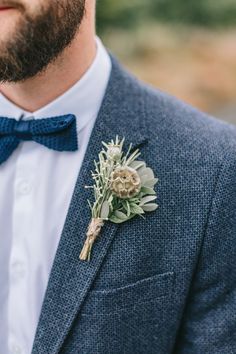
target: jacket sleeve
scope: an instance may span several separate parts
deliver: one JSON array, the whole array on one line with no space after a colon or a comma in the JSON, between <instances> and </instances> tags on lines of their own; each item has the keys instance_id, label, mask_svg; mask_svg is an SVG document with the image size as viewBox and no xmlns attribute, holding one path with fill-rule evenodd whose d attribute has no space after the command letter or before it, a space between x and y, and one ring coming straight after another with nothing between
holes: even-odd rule
<instances>
[{"instance_id":1,"label":"jacket sleeve","mask_svg":"<svg viewBox=\"0 0 236 354\"><path fill-rule=\"evenodd\" d=\"M236 354L236 151L234 148L234 152L229 153L225 160L218 177L210 213L207 224L201 251L198 263L189 294L177 339L174 353L183 354Z\"/></svg>"}]
</instances>

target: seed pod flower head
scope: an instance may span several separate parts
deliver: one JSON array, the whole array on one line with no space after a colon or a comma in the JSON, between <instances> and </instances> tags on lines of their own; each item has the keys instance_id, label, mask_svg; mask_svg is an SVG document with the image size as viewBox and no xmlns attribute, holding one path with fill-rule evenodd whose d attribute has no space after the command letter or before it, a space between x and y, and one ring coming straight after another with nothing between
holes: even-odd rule
<instances>
[{"instance_id":1,"label":"seed pod flower head","mask_svg":"<svg viewBox=\"0 0 236 354\"><path fill-rule=\"evenodd\" d=\"M120 198L124 199L131 198L138 194L141 188L141 180L136 170L128 166L122 166L124 167L119 167L114 170L111 175L110 188L113 193Z\"/></svg>"}]
</instances>

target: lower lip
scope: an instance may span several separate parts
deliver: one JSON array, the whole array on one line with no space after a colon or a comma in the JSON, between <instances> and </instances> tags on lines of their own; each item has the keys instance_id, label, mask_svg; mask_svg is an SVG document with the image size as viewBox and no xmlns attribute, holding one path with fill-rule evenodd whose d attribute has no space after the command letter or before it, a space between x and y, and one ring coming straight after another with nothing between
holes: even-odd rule
<instances>
[{"instance_id":1,"label":"lower lip","mask_svg":"<svg viewBox=\"0 0 236 354\"><path fill-rule=\"evenodd\" d=\"M12 7L7 7L3 8L0 8L0 12L1 12L13 9Z\"/></svg>"}]
</instances>

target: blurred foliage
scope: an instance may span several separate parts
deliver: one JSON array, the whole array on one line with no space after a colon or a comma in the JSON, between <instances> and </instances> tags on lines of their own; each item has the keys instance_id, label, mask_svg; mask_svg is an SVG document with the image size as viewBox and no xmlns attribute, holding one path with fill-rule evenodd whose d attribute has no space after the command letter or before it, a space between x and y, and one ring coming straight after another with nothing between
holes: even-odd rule
<instances>
[{"instance_id":1,"label":"blurred foliage","mask_svg":"<svg viewBox=\"0 0 236 354\"><path fill-rule=\"evenodd\" d=\"M235 101L236 83L236 0L130 0L97 0L97 29L105 44L122 62L128 68L139 78L155 87L170 93L199 108L236 124L236 105Z\"/></svg>"},{"instance_id":2,"label":"blurred foliage","mask_svg":"<svg viewBox=\"0 0 236 354\"><path fill-rule=\"evenodd\" d=\"M137 24L145 17L146 18L148 17L149 7L148 5L151 4L151 0L132 0L132 2L125 0L97 0L97 23L98 31L102 31L108 27L116 27L127 28L132 27Z\"/></svg>"},{"instance_id":3,"label":"blurred foliage","mask_svg":"<svg viewBox=\"0 0 236 354\"><path fill-rule=\"evenodd\" d=\"M97 24L99 32L111 27L126 28L131 28L136 26L140 23L144 21L176 22L204 26L217 26L234 25L236 22L236 0L133 0L130 2L126 0L97 0Z\"/></svg>"}]
</instances>

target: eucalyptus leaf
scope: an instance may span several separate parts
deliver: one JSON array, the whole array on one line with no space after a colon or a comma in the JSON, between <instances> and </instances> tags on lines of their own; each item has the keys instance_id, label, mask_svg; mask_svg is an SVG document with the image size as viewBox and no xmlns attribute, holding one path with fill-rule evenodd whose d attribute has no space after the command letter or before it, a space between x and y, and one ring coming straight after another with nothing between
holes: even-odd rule
<instances>
[{"instance_id":1,"label":"eucalyptus leaf","mask_svg":"<svg viewBox=\"0 0 236 354\"><path fill-rule=\"evenodd\" d=\"M127 215L120 211L116 210L114 213L115 216L120 219L124 221L127 220L128 216L127 218Z\"/></svg>"},{"instance_id":2,"label":"eucalyptus leaf","mask_svg":"<svg viewBox=\"0 0 236 354\"><path fill-rule=\"evenodd\" d=\"M140 176L140 178L142 185L144 185L146 181L150 179L148 175L144 174Z\"/></svg>"},{"instance_id":3,"label":"eucalyptus leaf","mask_svg":"<svg viewBox=\"0 0 236 354\"><path fill-rule=\"evenodd\" d=\"M144 161L134 161L129 164L130 167L135 169L137 170L144 166L145 168L146 166L146 165Z\"/></svg>"},{"instance_id":4,"label":"eucalyptus leaf","mask_svg":"<svg viewBox=\"0 0 236 354\"><path fill-rule=\"evenodd\" d=\"M140 202L139 206L142 206L149 202L157 199L157 197L155 196L145 196L147 197L143 197Z\"/></svg>"},{"instance_id":5,"label":"eucalyptus leaf","mask_svg":"<svg viewBox=\"0 0 236 354\"><path fill-rule=\"evenodd\" d=\"M158 204L154 203L148 203L150 204L146 204L142 206L142 209L147 212L150 212L156 210L158 206Z\"/></svg>"},{"instance_id":6,"label":"eucalyptus leaf","mask_svg":"<svg viewBox=\"0 0 236 354\"><path fill-rule=\"evenodd\" d=\"M156 178L152 178L154 179L148 179L143 182L143 186L146 187L148 187L153 188L154 186L158 181L158 179Z\"/></svg>"},{"instance_id":7,"label":"eucalyptus leaf","mask_svg":"<svg viewBox=\"0 0 236 354\"><path fill-rule=\"evenodd\" d=\"M113 214L109 217L109 219L110 221L116 223L121 223L125 221L125 220L120 219Z\"/></svg>"},{"instance_id":8,"label":"eucalyptus leaf","mask_svg":"<svg viewBox=\"0 0 236 354\"><path fill-rule=\"evenodd\" d=\"M141 192L145 194L143 195L156 195L156 194L155 190L149 187L141 187Z\"/></svg>"},{"instance_id":9,"label":"eucalyptus leaf","mask_svg":"<svg viewBox=\"0 0 236 354\"><path fill-rule=\"evenodd\" d=\"M104 201L103 205L102 203L101 213L100 217L103 219L107 219L109 215L109 205L108 201Z\"/></svg>"},{"instance_id":10,"label":"eucalyptus leaf","mask_svg":"<svg viewBox=\"0 0 236 354\"><path fill-rule=\"evenodd\" d=\"M145 175L146 167L147 169L146 165L146 163L144 166L140 167L137 171L141 179L142 174L143 175Z\"/></svg>"},{"instance_id":11,"label":"eucalyptus leaf","mask_svg":"<svg viewBox=\"0 0 236 354\"><path fill-rule=\"evenodd\" d=\"M143 168L139 168L141 169L137 171L141 176L146 175L150 178L148 179L154 178L154 174L151 168L147 167Z\"/></svg>"},{"instance_id":12,"label":"eucalyptus leaf","mask_svg":"<svg viewBox=\"0 0 236 354\"><path fill-rule=\"evenodd\" d=\"M150 179L153 179L155 177L153 171L150 167L147 167L145 171L145 175L148 175Z\"/></svg>"},{"instance_id":13,"label":"eucalyptus leaf","mask_svg":"<svg viewBox=\"0 0 236 354\"><path fill-rule=\"evenodd\" d=\"M130 204L130 207L131 213L138 214L142 214L144 213L143 209L139 206L135 204Z\"/></svg>"}]
</instances>

